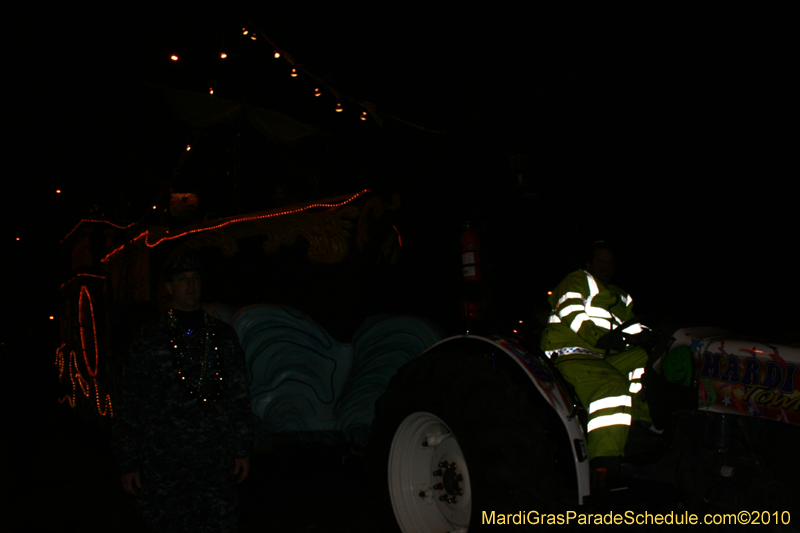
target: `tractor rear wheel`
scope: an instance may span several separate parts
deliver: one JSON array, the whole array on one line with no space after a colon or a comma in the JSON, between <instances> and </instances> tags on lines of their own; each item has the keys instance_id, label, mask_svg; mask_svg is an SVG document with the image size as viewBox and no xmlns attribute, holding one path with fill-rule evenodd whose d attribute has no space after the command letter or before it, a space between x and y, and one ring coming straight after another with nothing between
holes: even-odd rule
<instances>
[{"instance_id":1,"label":"tractor rear wheel","mask_svg":"<svg viewBox=\"0 0 800 533\"><path fill-rule=\"evenodd\" d=\"M391 502L391 512L385 504L381 513L395 518L395 526L406 532L474 531L487 524L497 522L500 513L527 524L528 511L555 512L556 500L561 493L559 480L555 473L551 442L543 428L544 403L530 396L538 394L533 385L515 384L503 371L494 369L483 355L438 351L406 364L391 381L387 391L378 401L373 429L373 472L376 490L383 494L383 502Z\"/></svg>"}]
</instances>

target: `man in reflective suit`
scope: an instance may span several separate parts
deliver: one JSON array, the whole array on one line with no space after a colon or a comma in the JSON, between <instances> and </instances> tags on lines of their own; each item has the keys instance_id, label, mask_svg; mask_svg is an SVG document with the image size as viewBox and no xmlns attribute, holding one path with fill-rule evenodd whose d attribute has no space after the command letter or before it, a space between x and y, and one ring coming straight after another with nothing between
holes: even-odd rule
<instances>
[{"instance_id":1,"label":"man in reflective suit","mask_svg":"<svg viewBox=\"0 0 800 533\"><path fill-rule=\"evenodd\" d=\"M549 299L552 309L547 327L542 335L542 349L553 359L560 372L574 387L583 405L588 410L588 454L592 462L593 478L602 486L604 473L617 471L624 452L629 430L633 420L650 421L647 405L640 400L641 380L647 360L647 353L639 347L628 350L621 338L608 333L634 316L632 298L625 291L611 284L614 273L614 254L603 242L593 244L590 257L584 268L569 274L555 289ZM642 328L637 324L624 329L627 334L639 333Z\"/></svg>"}]
</instances>

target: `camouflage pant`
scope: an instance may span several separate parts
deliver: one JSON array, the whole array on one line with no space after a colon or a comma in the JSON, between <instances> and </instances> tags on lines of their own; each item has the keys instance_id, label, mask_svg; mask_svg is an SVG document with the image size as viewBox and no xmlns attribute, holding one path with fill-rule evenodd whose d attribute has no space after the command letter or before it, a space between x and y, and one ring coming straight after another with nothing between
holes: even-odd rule
<instances>
[{"instance_id":1,"label":"camouflage pant","mask_svg":"<svg viewBox=\"0 0 800 533\"><path fill-rule=\"evenodd\" d=\"M219 465L197 464L189 466L162 468L147 468L142 470L142 487L137 501L137 505L141 515L151 529L157 532L225 532L236 531L240 516L237 491L233 474L234 465L232 460L229 465L223 468Z\"/></svg>"}]
</instances>

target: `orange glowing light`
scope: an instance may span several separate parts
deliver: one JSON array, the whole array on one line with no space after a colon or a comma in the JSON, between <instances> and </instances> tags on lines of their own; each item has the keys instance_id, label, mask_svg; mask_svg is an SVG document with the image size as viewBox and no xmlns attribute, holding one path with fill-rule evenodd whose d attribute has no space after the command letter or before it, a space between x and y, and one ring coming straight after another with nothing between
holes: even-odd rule
<instances>
[{"instance_id":1,"label":"orange glowing light","mask_svg":"<svg viewBox=\"0 0 800 533\"><path fill-rule=\"evenodd\" d=\"M72 278L68 281L64 283L60 286L60 289L62 289L70 282L75 279L79 277L89 277L101 279L105 279L105 276L96 275L92 274L84 273L81 273L77 274Z\"/></svg>"},{"instance_id":2,"label":"orange glowing light","mask_svg":"<svg viewBox=\"0 0 800 533\"><path fill-rule=\"evenodd\" d=\"M18 237L17 236L16 241L19 241L21 239Z\"/></svg>"},{"instance_id":3,"label":"orange glowing light","mask_svg":"<svg viewBox=\"0 0 800 533\"><path fill-rule=\"evenodd\" d=\"M276 50L274 53L274 58L280 58L281 55L279 51Z\"/></svg>"},{"instance_id":4,"label":"orange glowing light","mask_svg":"<svg viewBox=\"0 0 800 533\"><path fill-rule=\"evenodd\" d=\"M338 112L342 112L342 107L340 103L337 103L337 105L335 111Z\"/></svg>"},{"instance_id":5,"label":"orange glowing light","mask_svg":"<svg viewBox=\"0 0 800 533\"><path fill-rule=\"evenodd\" d=\"M61 403L68 402L70 406L74 408L75 404L74 398L69 395L65 395L64 397L58 399L58 402Z\"/></svg>"},{"instance_id":6,"label":"orange glowing light","mask_svg":"<svg viewBox=\"0 0 800 533\"><path fill-rule=\"evenodd\" d=\"M256 40L256 35L257 34L253 33L250 38L252 39L250 40Z\"/></svg>"},{"instance_id":7,"label":"orange glowing light","mask_svg":"<svg viewBox=\"0 0 800 533\"><path fill-rule=\"evenodd\" d=\"M61 380L63 376L63 372L65 367L65 363L64 359L65 359L63 351L67 345L63 344L56 350L56 358L55 363L59 370L59 380Z\"/></svg>"},{"instance_id":8,"label":"orange glowing light","mask_svg":"<svg viewBox=\"0 0 800 533\"><path fill-rule=\"evenodd\" d=\"M191 146L187 144L186 149L186 151L190 151L191 147Z\"/></svg>"},{"instance_id":9,"label":"orange glowing light","mask_svg":"<svg viewBox=\"0 0 800 533\"><path fill-rule=\"evenodd\" d=\"M99 358L96 327L92 301L87 288L84 284L81 288L79 299L79 311L78 315L81 343L85 363L90 376L96 376ZM84 300L88 301L89 309L89 314L91 321L91 330L94 352L94 370L90 367L88 358L84 331L88 329L88 324L83 323L84 317L83 308L84 304Z\"/></svg>"},{"instance_id":10,"label":"orange glowing light","mask_svg":"<svg viewBox=\"0 0 800 533\"><path fill-rule=\"evenodd\" d=\"M214 94L213 88L209 88L209 94L213 94L212 95Z\"/></svg>"},{"instance_id":11,"label":"orange glowing light","mask_svg":"<svg viewBox=\"0 0 800 533\"><path fill-rule=\"evenodd\" d=\"M243 35L247 35L248 34L248 30L247 30L244 28L242 28L243 32Z\"/></svg>"},{"instance_id":12,"label":"orange glowing light","mask_svg":"<svg viewBox=\"0 0 800 533\"><path fill-rule=\"evenodd\" d=\"M103 259L102 257L101 262L105 262L109 260L113 256L124 249L126 245L124 244L109 252ZM131 240L129 244L131 244L137 241L142 238L146 238L148 231L146 230L138 235L138 236Z\"/></svg>"},{"instance_id":13,"label":"orange glowing light","mask_svg":"<svg viewBox=\"0 0 800 533\"><path fill-rule=\"evenodd\" d=\"M145 237L145 243L147 247L153 247L166 240L174 239L188 234L212 230L220 228L236 222L263 219L306 211L315 207L339 207L348 203L365 193L370 192L367 188L360 192L341 202L330 204L316 203L294 209L286 210L275 213L270 213L257 216L250 216L238 217L209 227L193 229L164 237L153 243L149 243L149 234L146 230L143 234Z\"/></svg>"},{"instance_id":14,"label":"orange glowing light","mask_svg":"<svg viewBox=\"0 0 800 533\"><path fill-rule=\"evenodd\" d=\"M291 75L293 77L297 77L298 74L297 73L296 68L292 68Z\"/></svg>"},{"instance_id":15,"label":"orange glowing light","mask_svg":"<svg viewBox=\"0 0 800 533\"><path fill-rule=\"evenodd\" d=\"M119 229L126 229L132 227L136 223L132 223L125 226L118 225L104 220L99 220L83 219L61 240L62 244L73 232L77 230L79 226L85 222L102 223L107 224Z\"/></svg>"},{"instance_id":16,"label":"orange glowing light","mask_svg":"<svg viewBox=\"0 0 800 533\"><path fill-rule=\"evenodd\" d=\"M360 118L362 121L366 121L367 119L367 112L365 111L361 114Z\"/></svg>"},{"instance_id":17,"label":"orange glowing light","mask_svg":"<svg viewBox=\"0 0 800 533\"><path fill-rule=\"evenodd\" d=\"M95 377L93 380L94 384L95 394L98 412L102 416L106 416L106 414L113 418L113 410L109 394L105 394L105 398L104 399L106 408L102 410L101 406L99 386Z\"/></svg>"},{"instance_id":18,"label":"orange glowing light","mask_svg":"<svg viewBox=\"0 0 800 533\"><path fill-rule=\"evenodd\" d=\"M62 191L60 189L56 189L56 191L54 191L58 194L60 194Z\"/></svg>"},{"instance_id":19,"label":"orange glowing light","mask_svg":"<svg viewBox=\"0 0 800 533\"><path fill-rule=\"evenodd\" d=\"M220 54L220 58L224 59L227 58L227 54L223 52L223 53Z\"/></svg>"},{"instance_id":20,"label":"orange glowing light","mask_svg":"<svg viewBox=\"0 0 800 533\"><path fill-rule=\"evenodd\" d=\"M88 382L81 374L77 364L77 358L74 350L70 350L68 360L65 354L66 349L66 345L62 344L56 351L56 364L59 369L59 382L64 378L64 370L69 370L69 376L72 388L72 394L68 394L57 399L59 403L69 402L70 407L75 407L77 398L77 392L76 381L84 395L87 399L91 395L92 388ZM96 378L93 378L95 401L98 412L101 416L114 417L112 402L109 394L105 394L102 401L99 384Z\"/></svg>"},{"instance_id":21,"label":"orange glowing light","mask_svg":"<svg viewBox=\"0 0 800 533\"><path fill-rule=\"evenodd\" d=\"M552 291L547 291L547 295L549 296L553 294Z\"/></svg>"},{"instance_id":22,"label":"orange glowing light","mask_svg":"<svg viewBox=\"0 0 800 533\"><path fill-rule=\"evenodd\" d=\"M314 92L315 97L317 97L321 96L321 93L319 88L315 88L315 94Z\"/></svg>"},{"instance_id":23,"label":"orange glowing light","mask_svg":"<svg viewBox=\"0 0 800 533\"><path fill-rule=\"evenodd\" d=\"M392 225L397 235L398 239L398 243L401 248L402 246L402 239L399 231L395 225Z\"/></svg>"},{"instance_id":24,"label":"orange glowing light","mask_svg":"<svg viewBox=\"0 0 800 533\"><path fill-rule=\"evenodd\" d=\"M114 256L125 248L127 244L132 244L144 237L146 247L154 247L167 240L171 240L189 234L218 229L227 225L243 221L257 220L297 213L318 207L325 207L332 208L341 206L351 202L360 196L371 191L369 189L365 189L340 202L334 203L314 203L293 209L253 216L234 217L223 222L211 226L193 229L162 237L154 242L150 242L150 233L148 229L138 235L128 243L122 245L108 253L108 254L100 260L104 263L108 261Z\"/></svg>"},{"instance_id":25,"label":"orange glowing light","mask_svg":"<svg viewBox=\"0 0 800 533\"><path fill-rule=\"evenodd\" d=\"M517 333L519 332L515 329L512 329L512 332L516 334Z\"/></svg>"},{"instance_id":26,"label":"orange glowing light","mask_svg":"<svg viewBox=\"0 0 800 533\"><path fill-rule=\"evenodd\" d=\"M50 315L52 316L49 316L49 320L54 320L54 316Z\"/></svg>"},{"instance_id":27,"label":"orange glowing light","mask_svg":"<svg viewBox=\"0 0 800 533\"><path fill-rule=\"evenodd\" d=\"M179 59L177 55L171 55L170 58L173 61L177 61Z\"/></svg>"}]
</instances>

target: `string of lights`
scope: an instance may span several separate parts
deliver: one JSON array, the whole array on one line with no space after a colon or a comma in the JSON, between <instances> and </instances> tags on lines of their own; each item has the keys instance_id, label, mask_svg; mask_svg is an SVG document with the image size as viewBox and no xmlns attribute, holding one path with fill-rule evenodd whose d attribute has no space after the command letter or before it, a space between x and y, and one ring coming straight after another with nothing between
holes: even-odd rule
<instances>
[{"instance_id":1,"label":"string of lights","mask_svg":"<svg viewBox=\"0 0 800 533\"><path fill-rule=\"evenodd\" d=\"M59 403L68 402L71 408L74 408L77 402L77 388L79 385L85 398L89 398L94 393L95 401L98 412L101 416L108 416L113 418L113 407L109 393L103 395L100 391L100 385L96 377L93 377L92 382L93 388L89 383L82 375L78 367L77 357L74 350L69 351L68 361L64 353L67 345L63 344L56 350L56 359L55 363L59 370L59 381L63 380L65 370L69 372L72 392L57 399Z\"/></svg>"},{"instance_id":2,"label":"string of lights","mask_svg":"<svg viewBox=\"0 0 800 533\"><path fill-rule=\"evenodd\" d=\"M84 284L80 289L79 304L79 312L78 312L80 336L83 355L87 370L90 376L94 377L97 375L98 363L98 351L96 325L92 301L87 288ZM83 323L84 317L83 308L84 301L88 301L91 323L91 333L94 346L94 369L92 369L89 363L85 338L87 333L84 331L89 328Z\"/></svg>"},{"instance_id":3,"label":"string of lights","mask_svg":"<svg viewBox=\"0 0 800 533\"><path fill-rule=\"evenodd\" d=\"M62 289L68 284L74 280L80 277L89 277L93 278L102 279L104 280L106 277L104 276L92 274L84 273L80 273L78 274L77 274L69 280L61 285L59 289ZM55 317L49 317L52 319Z\"/></svg>"},{"instance_id":4,"label":"string of lights","mask_svg":"<svg viewBox=\"0 0 800 533\"><path fill-rule=\"evenodd\" d=\"M143 238L147 247L154 247L162 242L178 238L189 234L214 230L232 224L244 221L258 220L302 212L318 207L326 207L330 208L339 207L351 202L360 196L371 191L368 188L356 193L341 202L329 203L312 203L300 207L255 215L251 215L235 217L230 218L213 225L181 231L161 237L152 242L150 240L150 231L146 230L140 234L127 244L131 244ZM105 263L126 247L125 243L102 258L101 262Z\"/></svg>"},{"instance_id":5,"label":"string of lights","mask_svg":"<svg viewBox=\"0 0 800 533\"><path fill-rule=\"evenodd\" d=\"M118 229L127 229L135 225L135 223L131 223L127 225L121 225L115 224L109 221L105 220L82 219L77 223L75 227L71 230L61 239L60 243L62 243L84 223L101 223L109 225L114 227Z\"/></svg>"},{"instance_id":6,"label":"string of lights","mask_svg":"<svg viewBox=\"0 0 800 533\"><path fill-rule=\"evenodd\" d=\"M388 113L382 110L378 110L374 103L367 101L359 101L330 86L324 79L310 71L302 64L296 61L289 52L281 48L252 22L247 20L246 26L242 27L241 34L253 41L264 40L273 50L272 56L276 59L283 59L291 65L290 76L296 78L301 73L315 81L314 97L320 97L322 93L320 88L323 87L329 91L337 101L335 110L338 114L344 111L343 102L357 106L363 110L359 115L360 120L365 121L371 116L378 126L383 126L383 117L391 119L422 131L439 134L445 134L445 132L420 125ZM173 54L169 58L174 62L180 61L179 55ZM224 51L219 54L220 59L225 59L229 56ZM214 94L214 88L209 86L209 94Z\"/></svg>"}]
</instances>

